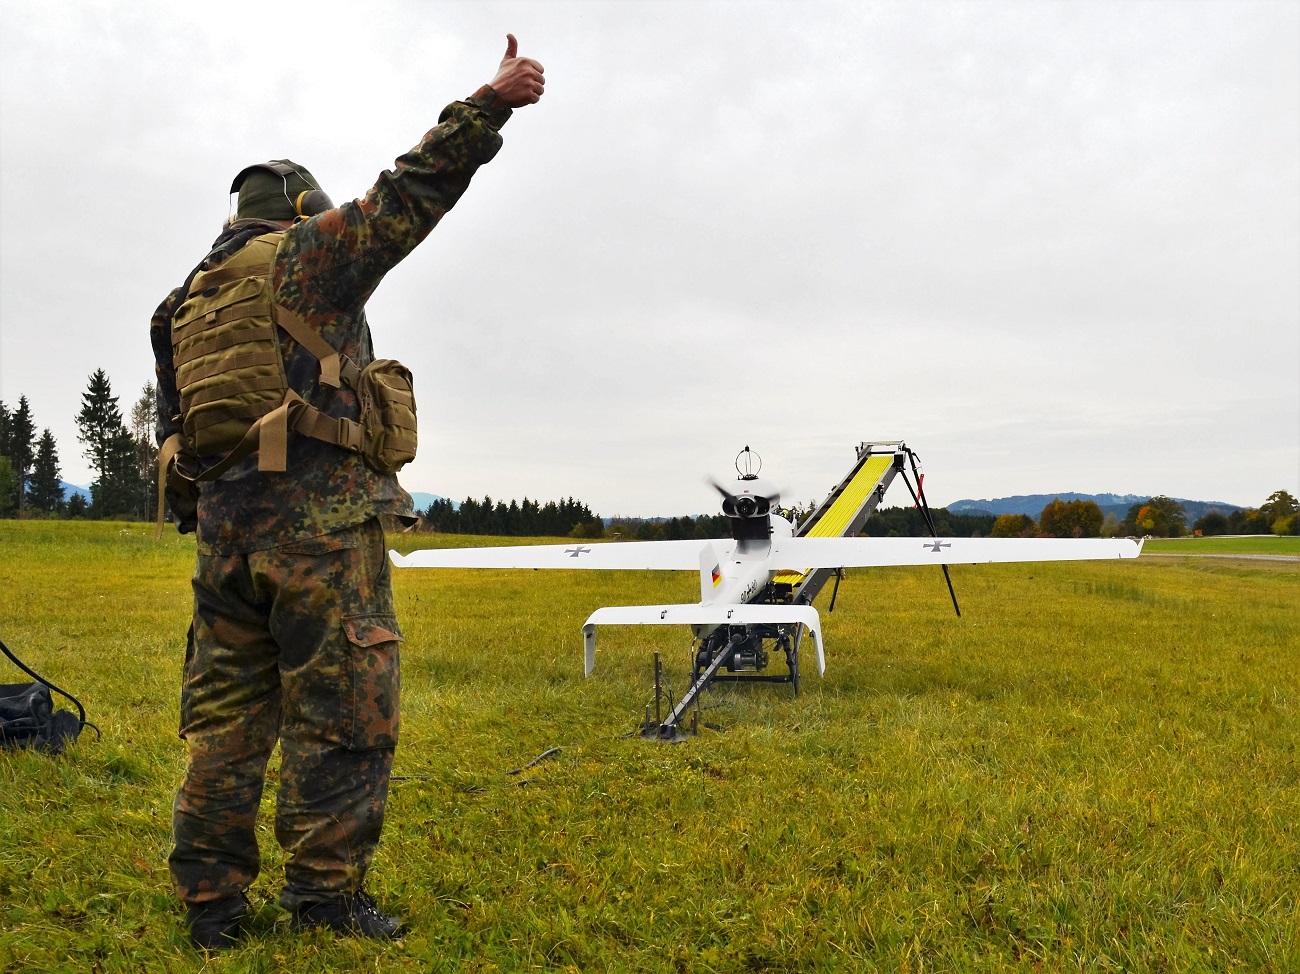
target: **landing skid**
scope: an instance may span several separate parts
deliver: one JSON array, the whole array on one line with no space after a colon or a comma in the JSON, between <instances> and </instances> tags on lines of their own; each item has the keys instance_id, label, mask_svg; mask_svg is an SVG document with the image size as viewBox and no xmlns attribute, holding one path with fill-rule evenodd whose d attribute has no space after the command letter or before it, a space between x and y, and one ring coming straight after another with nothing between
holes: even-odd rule
<instances>
[{"instance_id":1,"label":"landing skid","mask_svg":"<svg viewBox=\"0 0 1300 974\"><path fill-rule=\"evenodd\" d=\"M693 683L679 701L674 701L663 688L661 656L655 654L655 693L653 719L648 705L639 733L644 738L676 743L698 734L701 723L699 701L700 694L716 682L754 682L791 684L795 698L799 693L798 636L792 637L787 627L776 625L722 626L693 645L694 662ZM788 672L784 674L764 673L772 655L764 645L765 641L773 643L773 650L780 650L784 656ZM664 718L662 706L666 701L669 713ZM683 727L689 712L689 733Z\"/></svg>"}]
</instances>

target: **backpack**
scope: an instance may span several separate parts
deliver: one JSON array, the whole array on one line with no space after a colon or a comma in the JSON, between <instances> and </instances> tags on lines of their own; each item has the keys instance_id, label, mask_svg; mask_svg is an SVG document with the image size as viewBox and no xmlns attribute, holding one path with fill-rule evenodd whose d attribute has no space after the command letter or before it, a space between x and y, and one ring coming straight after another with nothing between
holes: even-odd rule
<instances>
[{"instance_id":1,"label":"backpack","mask_svg":"<svg viewBox=\"0 0 1300 974\"><path fill-rule=\"evenodd\" d=\"M76 698L45 680L19 660L1 641L0 649L21 669L39 682L0 685L0 748L7 749L29 748L52 754L61 754L68 743L76 740L84 726L94 729L98 738L100 733L97 727L87 721L84 708ZM57 691L77 706L79 717L65 710L54 711L51 690Z\"/></svg>"},{"instance_id":2,"label":"backpack","mask_svg":"<svg viewBox=\"0 0 1300 974\"><path fill-rule=\"evenodd\" d=\"M383 474L394 473L416 456L417 430L412 374L398 361L378 358L361 369L325 341L306 321L273 300L274 261L283 231L259 235L217 267L193 273L171 323L173 358L183 431L168 438L159 451L159 534L161 530L167 486L176 494L184 481L215 480L243 458L257 452L260 472L285 472L289 430L361 454L368 466ZM320 362L320 383L337 389L342 382L358 393L360 421L331 417L310 405L287 384L278 327ZM187 473L177 458L221 457L201 473Z\"/></svg>"}]
</instances>

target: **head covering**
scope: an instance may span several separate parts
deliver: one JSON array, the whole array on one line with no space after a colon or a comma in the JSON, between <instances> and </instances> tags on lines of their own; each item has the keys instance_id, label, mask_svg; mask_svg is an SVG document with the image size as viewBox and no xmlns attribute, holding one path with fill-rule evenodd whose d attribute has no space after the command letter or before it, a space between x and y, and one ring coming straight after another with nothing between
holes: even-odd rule
<instances>
[{"instance_id":1,"label":"head covering","mask_svg":"<svg viewBox=\"0 0 1300 974\"><path fill-rule=\"evenodd\" d=\"M230 192L239 194L235 219L291 220L299 216L309 216L332 208L332 204L312 174L304 167L286 159L281 159L252 165L241 171L232 182Z\"/></svg>"}]
</instances>

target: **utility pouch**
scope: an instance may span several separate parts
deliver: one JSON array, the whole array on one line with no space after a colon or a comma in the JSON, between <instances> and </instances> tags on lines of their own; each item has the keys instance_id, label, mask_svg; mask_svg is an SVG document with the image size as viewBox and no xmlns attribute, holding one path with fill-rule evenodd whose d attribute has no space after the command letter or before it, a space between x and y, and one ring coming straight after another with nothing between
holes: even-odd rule
<instances>
[{"instance_id":1,"label":"utility pouch","mask_svg":"<svg viewBox=\"0 0 1300 974\"><path fill-rule=\"evenodd\" d=\"M197 524L197 505L199 493L196 483L193 479L182 474L181 467L183 460L182 455L178 455L169 463L166 474L165 499L173 514L180 534L193 533Z\"/></svg>"},{"instance_id":2,"label":"utility pouch","mask_svg":"<svg viewBox=\"0 0 1300 974\"><path fill-rule=\"evenodd\" d=\"M360 405L360 419L362 427L362 452L368 466L380 473L389 474L395 473L416 457L417 443L416 409L411 372L397 360L376 359L360 371L356 387Z\"/></svg>"},{"instance_id":3,"label":"utility pouch","mask_svg":"<svg viewBox=\"0 0 1300 974\"><path fill-rule=\"evenodd\" d=\"M197 505L199 493L193 473L187 473L184 468L196 466L194 455L186 450L184 440L180 434L172 434L159 450L158 501L156 537L161 538L166 508L171 508L179 533L183 534L195 532L197 524Z\"/></svg>"}]
</instances>

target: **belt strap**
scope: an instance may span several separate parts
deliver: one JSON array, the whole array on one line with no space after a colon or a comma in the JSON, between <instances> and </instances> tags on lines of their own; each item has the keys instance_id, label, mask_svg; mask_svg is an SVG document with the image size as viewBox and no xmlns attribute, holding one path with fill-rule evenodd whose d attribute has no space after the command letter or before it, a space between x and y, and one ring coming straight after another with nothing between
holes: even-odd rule
<instances>
[{"instance_id":1,"label":"belt strap","mask_svg":"<svg viewBox=\"0 0 1300 974\"><path fill-rule=\"evenodd\" d=\"M362 452L362 427L360 423L343 418L332 417L310 406L305 407L294 422L294 430L310 437L335 445L352 452Z\"/></svg>"},{"instance_id":2,"label":"belt strap","mask_svg":"<svg viewBox=\"0 0 1300 974\"><path fill-rule=\"evenodd\" d=\"M241 440L226 456L194 478L198 481L215 480L240 461L254 452L258 451L258 471L266 473L279 473L286 471L288 432L289 428L321 441L358 453L362 452L362 426L348 419L330 417L311 406L294 391L289 390L281 404L252 424Z\"/></svg>"},{"instance_id":3,"label":"belt strap","mask_svg":"<svg viewBox=\"0 0 1300 974\"><path fill-rule=\"evenodd\" d=\"M280 405L260 418L250 426L241 440L226 456L194 478L199 481L215 480L237 463L257 450L259 454L258 469L263 472L282 472L286 469L287 427L291 413L306 407L306 402L290 389Z\"/></svg>"}]
</instances>

